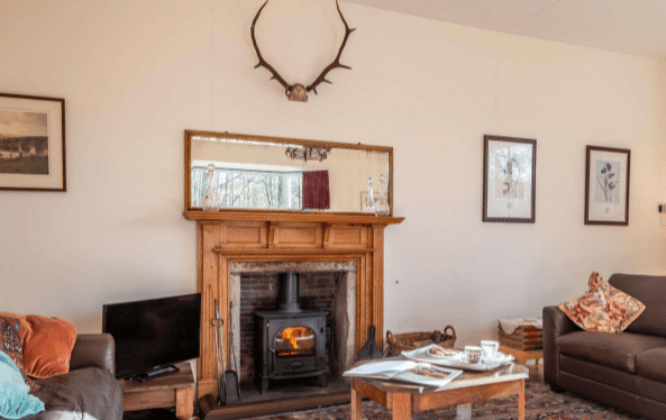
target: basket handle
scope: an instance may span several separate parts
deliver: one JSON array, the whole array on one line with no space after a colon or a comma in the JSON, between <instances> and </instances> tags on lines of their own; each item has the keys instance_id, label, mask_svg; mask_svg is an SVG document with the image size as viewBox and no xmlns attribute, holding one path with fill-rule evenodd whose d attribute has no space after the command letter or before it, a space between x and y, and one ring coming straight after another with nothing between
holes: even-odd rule
<instances>
[{"instance_id":1,"label":"basket handle","mask_svg":"<svg viewBox=\"0 0 666 420\"><path fill-rule=\"evenodd\" d=\"M394 342L394 338L392 332L389 330L388 329L386 335L388 344L392 345Z\"/></svg>"},{"instance_id":2,"label":"basket handle","mask_svg":"<svg viewBox=\"0 0 666 420\"><path fill-rule=\"evenodd\" d=\"M447 325L443 330L444 335L448 335L447 330L449 330L450 328L451 332L450 334L454 340L457 338L456 335L455 330L451 325Z\"/></svg>"}]
</instances>

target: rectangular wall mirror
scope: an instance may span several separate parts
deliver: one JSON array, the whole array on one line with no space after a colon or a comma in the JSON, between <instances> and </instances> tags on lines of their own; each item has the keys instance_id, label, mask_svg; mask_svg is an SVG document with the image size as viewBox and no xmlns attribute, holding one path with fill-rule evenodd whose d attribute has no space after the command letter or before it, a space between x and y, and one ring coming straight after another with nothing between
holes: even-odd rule
<instances>
[{"instance_id":1,"label":"rectangular wall mirror","mask_svg":"<svg viewBox=\"0 0 666 420\"><path fill-rule=\"evenodd\" d=\"M345 213L373 213L365 204L369 189L368 179L373 178L374 200L380 200L380 191L384 193L387 216L392 216L392 165L393 151L391 147L374 146L227 133L221 133L187 130L185 134L185 210L203 210L211 196L222 210L307 211L321 211ZM205 197L209 181L213 192Z\"/></svg>"}]
</instances>

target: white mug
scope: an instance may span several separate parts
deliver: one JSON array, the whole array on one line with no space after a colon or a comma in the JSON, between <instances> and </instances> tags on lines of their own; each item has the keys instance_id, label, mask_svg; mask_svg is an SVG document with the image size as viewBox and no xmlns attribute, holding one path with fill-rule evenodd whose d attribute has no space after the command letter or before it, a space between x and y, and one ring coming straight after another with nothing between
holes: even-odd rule
<instances>
[{"instance_id":1,"label":"white mug","mask_svg":"<svg viewBox=\"0 0 666 420\"><path fill-rule=\"evenodd\" d=\"M492 340L482 340L481 343L481 347L483 350L483 357L486 358L493 358L496 354L498 350L499 346L499 342Z\"/></svg>"}]
</instances>

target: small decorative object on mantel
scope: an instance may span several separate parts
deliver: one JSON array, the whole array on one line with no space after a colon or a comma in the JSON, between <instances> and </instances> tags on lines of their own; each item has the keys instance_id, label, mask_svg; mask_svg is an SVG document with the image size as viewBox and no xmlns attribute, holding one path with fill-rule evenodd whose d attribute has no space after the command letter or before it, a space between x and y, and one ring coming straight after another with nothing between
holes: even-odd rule
<instances>
[{"instance_id":1,"label":"small decorative object on mantel","mask_svg":"<svg viewBox=\"0 0 666 420\"><path fill-rule=\"evenodd\" d=\"M432 344L436 344L442 347L452 348L455 344L456 338L455 330L451 325L447 325L441 332L436 330L432 332L417 332L398 334L393 335L390 330L387 333L387 344L391 347L391 352L394 356L398 356L404 351L412 350Z\"/></svg>"},{"instance_id":2,"label":"small decorative object on mantel","mask_svg":"<svg viewBox=\"0 0 666 420\"><path fill-rule=\"evenodd\" d=\"M386 216L390 214L390 207L388 203L387 195L386 190L386 176L380 173L379 178L379 198L375 200L374 211L376 216Z\"/></svg>"},{"instance_id":3,"label":"small decorative object on mantel","mask_svg":"<svg viewBox=\"0 0 666 420\"><path fill-rule=\"evenodd\" d=\"M0 93L0 190L66 191L65 148L65 99Z\"/></svg>"},{"instance_id":4,"label":"small decorative object on mantel","mask_svg":"<svg viewBox=\"0 0 666 420\"><path fill-rule=\"evenodd\" d=\"M219 196L217 192L214 187L213 179L215 172L215 165L211 163L207 167L205 172L206 176L206 189L204 194L201 199L200 205L204 211L219 211L220 207L219 200Z\"/></svg>"},{"instance_id":5,"label":"small decorative object on mantel","mask_svg":"<svg viewBox=\"0 0 666 420\"><path fill-rule=\"evenodd\" d=\"M254 68L263 67L272 73L271 80L276 79L285 89L285 94L290 101L307 102L308 98L307 93L311 91L317 94L317 86L323 82L331 84L333 83L326 79L326 75L333 69L338 68L351 69L351 67L344 65L340 63L340 58L349 36L356 28L350 29L342 13L336 0L336 6L341 19L345 27L345 34L337 55L335 59L330 63L310 85L306 86L300 83L293 84L289 84L262 56L257 43L255 35L255 25L262 11L269 1L268 0L261 6L252 22L251 29L251 35L253 43L259 62Z\"/></svg>"},{"instance_id":6,"label":"small decorative object on mantel","mask_svg":"<svg viewBox=\"0 0 666 420\"><path fill-rule=\"evenodd\" d=\"M363 206L362 211L367 212L374 213L375 208L374 189L374 177L369 177L367 182L368 188L367 194L363 195L362 193L362 202Z\"/></svg>"},{"instance_id":7,"label":"small decorative object on mantel","mask_svg":"<svg viewBox=\"0 0 666 420\"><path fill-rule=\"evenodd\" d=\"M490 135L484 135L483 195L483 212L482 221L488 222L535 223L536 167L536 140L532 139L515 138Z\"/></svg>"},{"instance_id":8,"label":"small decorative object on mantel","mask_svg":"<svg viewBox=\"0 0 666 420\"><path fill-rule=\"evenodd\" d=\"M591 146L586 146L585 217L585 225L605 225L628 226L629 196L630 150L614 148Z\"/></svg>"}]
</instances>

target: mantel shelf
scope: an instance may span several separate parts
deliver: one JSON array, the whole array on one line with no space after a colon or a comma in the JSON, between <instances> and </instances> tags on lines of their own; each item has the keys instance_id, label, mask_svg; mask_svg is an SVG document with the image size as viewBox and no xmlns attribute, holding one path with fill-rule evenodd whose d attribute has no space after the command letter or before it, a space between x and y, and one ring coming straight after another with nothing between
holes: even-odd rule
<instances>
[{"instance_id":1,"label":"mantel shelf","mask_svg":"<svg viewBox=\"0 0 666 420\"><path fill-rule=\"evenodd\" d=\"M189 220L206 221L240 220L253 221L280 221L303 222L319 222L353 224L379 225L400 224L404 219L404 217L380 217L368 214L358 213L349 213L305 212L301 213L291 212L269 211L246 211L227 210L216 212L211 212L191 210L183 213L184 217Z\"/></svg>"},{"instance_id":2,"label":"mantel shelf","mask_svg":"<svg viewBox=\"0 0 666 420\"><path fill-rule=\"evenodd\" d=\"M300 256L313 255L340 255L363 254L376 251L372 248L349 249L343 248L338 249L334 248L321 248L317 249L307 248L267 248L245 249L232 249L218 247L211 249L215 253L230 256L245 255L296 255Z\"/></svg>"}]
</instances>

